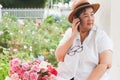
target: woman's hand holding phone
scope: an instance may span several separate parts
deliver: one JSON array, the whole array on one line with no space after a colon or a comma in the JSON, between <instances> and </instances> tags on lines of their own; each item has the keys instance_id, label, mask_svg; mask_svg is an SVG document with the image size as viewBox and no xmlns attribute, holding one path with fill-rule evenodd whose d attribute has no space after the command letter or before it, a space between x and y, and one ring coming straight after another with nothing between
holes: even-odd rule
<instances>
[{"instance_id":1,"label":"woman's hand holding phone","mask_svg":"<svg viewBox=\"0 0 120 80\"><path fill-rule=\"evenodd\" d=\"M75 18L74 20L73 18L72 27L72 33L75 37L77 35L79 24L80 26L80 19L79 18Z\"/></svg>"}]
</instances>

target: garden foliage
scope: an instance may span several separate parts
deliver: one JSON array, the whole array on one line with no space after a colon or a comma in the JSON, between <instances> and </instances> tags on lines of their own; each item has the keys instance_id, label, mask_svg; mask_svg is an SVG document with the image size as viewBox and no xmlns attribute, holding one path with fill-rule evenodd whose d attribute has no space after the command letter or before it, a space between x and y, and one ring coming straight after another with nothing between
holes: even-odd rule
<instances>
[{"instance_id":1,"label":"garden foliage","mask_svg":"<svg viewBox=\"0 0 120 80\"><path fill-rule=\"evenodd\" d=\"M9 60L16 57L20 58L22 60L31 60L38 59L39 56L44 56L44 60L49 62L55 66L57 67L57 62L55 58L55 50L57 46L58 45L60 40L63 36L65 31L70 25L67 20L67 17L64 16L60 17L52 15L47 17L47 18L41 21L39 21L35 19L30 19L22 20L18 19L14 16L6 14L4 14L3 17L2 21L0 23L0 72L1 72L0 76L0 80L4 80L5 76L9 75L8 74L9 66Z\"/></svg>"}]
</instances>

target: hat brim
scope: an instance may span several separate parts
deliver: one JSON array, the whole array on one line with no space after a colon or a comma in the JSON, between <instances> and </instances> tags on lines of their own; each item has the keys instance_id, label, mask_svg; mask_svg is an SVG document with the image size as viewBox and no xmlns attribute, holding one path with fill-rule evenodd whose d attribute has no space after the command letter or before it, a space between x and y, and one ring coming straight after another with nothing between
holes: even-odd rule
<instances>
[{"instance_id":1,"label":"hat brim","mask_svg":"<svg viewBox=\"0 0 120 80\"><path fill-rule=\"evenodd\" d=\"M70 13L68 17L68 20L71 24L73 20L73 16L77 13L76 12L82 8L87 7L93 7L94 12L95 14L97 10L98 10L100 6L97 2L96 4L90 4L81 6L77 8Z\"/></svg>"}]
</instances>

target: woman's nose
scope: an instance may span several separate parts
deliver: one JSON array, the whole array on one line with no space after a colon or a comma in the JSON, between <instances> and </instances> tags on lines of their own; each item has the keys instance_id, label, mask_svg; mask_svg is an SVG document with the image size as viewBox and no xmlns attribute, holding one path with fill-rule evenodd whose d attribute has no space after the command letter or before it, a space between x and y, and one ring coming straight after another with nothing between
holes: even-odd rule
<instances>
[{"instance_id":1,"label":"woman's nose","mask_svg":"<svg viewBox=\"0 0 120 80\"><path fill-rule=\"evenodd\" d=\"M89 20L93 20L93 16L90 15L88 18Z\"/></svg>"}]
</instances>

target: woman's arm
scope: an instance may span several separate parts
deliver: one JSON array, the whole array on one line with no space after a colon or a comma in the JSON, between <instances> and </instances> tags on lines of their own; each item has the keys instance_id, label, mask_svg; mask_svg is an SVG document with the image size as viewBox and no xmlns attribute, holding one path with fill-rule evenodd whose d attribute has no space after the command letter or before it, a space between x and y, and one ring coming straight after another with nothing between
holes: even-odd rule
<instances>
[{"instance_id":1,"label":"woman's arm","mask_svg":"<svg viewBox=\"0 0 120 80\"><path fill-rule=\"evenodd\" d=\"M64 43L62 45L58 46L55 52L55 56L56 56L58 62L63 62L64 60L64 58L65 56L72 44L74 39L74 35L71 35L69 39Z\"/></svg>"},{"instance_id":2,"label":"woman's arm","mask_svg":"<svg viewBox=\"0 0 120 80\"><path fill-rule=\"evenodd\" d=\"M80 23L79 20L79 18L77 18L73 20L72 27L72 33L68 39L67 38L67 42L66 40L62 45L58 46L55 52L55 55L57 59L57 61L61 62L62 61L63 63L64 59L64 58L66 54L71 46L74 40L74 39L76 36L78 32L78 27ZM67 37L68 37L68 36L67 35Z\"/></svg>"},{"instance_id":3,"label":"woman's arm","mask_svg":"<svg viewBox=\"0 0 120 80\"><path fill-rule=\"evenodd\" d=\"M107 69L111 68L112 64L112 51L108 50L105 51L102 52L102 54L101 52L99 57L100 61L97 67L96 67L88 78L87 80L100 80L100 79L106 71Z\"/></svg>"}]
</instances>

